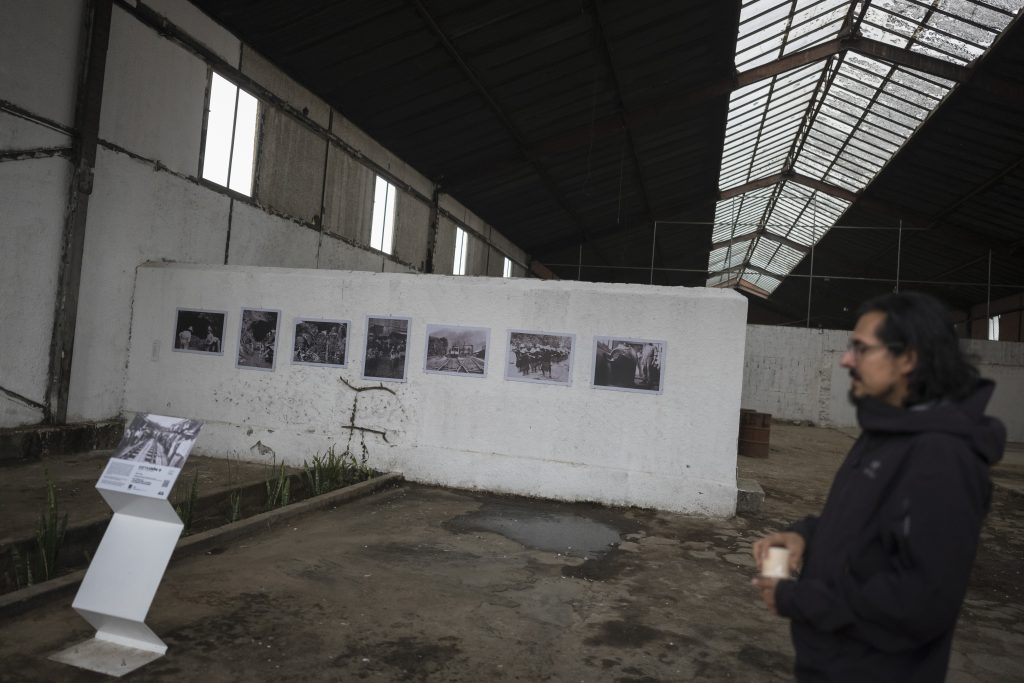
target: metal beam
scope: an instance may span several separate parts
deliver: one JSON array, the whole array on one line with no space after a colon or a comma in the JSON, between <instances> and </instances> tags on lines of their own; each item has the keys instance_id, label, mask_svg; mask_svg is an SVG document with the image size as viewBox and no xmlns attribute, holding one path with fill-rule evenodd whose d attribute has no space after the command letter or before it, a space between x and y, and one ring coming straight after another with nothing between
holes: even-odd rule
<instances>
[{"instance_id":1,"label":"metal beam","mask_svg":"<svg viewBox=\"0 0 1024 683\"><path fill-rule=\"evenodd\" d=\"M89 201L93 186L93 175L96 158L106 59L111 26L112 0L94 0L86 14L88 31L77 98L74 129L78 132L73 147L74 170L69 191L67 216L64 230L48 374L45 420L59 425L66 422L85 238Z\"/></svg>"},{"instance_id":2,"label":"metal beam","mask_svg":"<svg viewBox=\"0 0 1024 683\"><path fill-rule=\"evenodd\" d=\"M788 238L771 233L764 229L759 230L729 239L714 243L710 246L712 250L755 239L759 237L781 244L801 253L806 255L811 250L807 246L799 243Z\"/></svg>"},{"instance_id":3,"label":"metal beam","mask_svg":"<svg viewBox=\"0 0 1024 683\"><path fill-rule=\"evenodd\" d=\"M773 61L753 68L736 75L736 87L741 88L754 83L807 65L847 51L852 51L885 62L902 66L959 83L967 81L973 71L969 68L958 65L924 54L911 51L857 35L834 39L807 49L795 52Z\"/></svg>"},{"instance_id":4,"label":"metal beam","mask_svg":"<svg viewBox=\"0 0 1024 683\"><path fill-rule=\"evenodd\" d=\"M767 276L780 280L784 279L784 275L772 272L762 268L749 264L741 264L721 270L708 273L709 278L737 271L743 272L748 271Z\"/></svg>"}]
</instances>

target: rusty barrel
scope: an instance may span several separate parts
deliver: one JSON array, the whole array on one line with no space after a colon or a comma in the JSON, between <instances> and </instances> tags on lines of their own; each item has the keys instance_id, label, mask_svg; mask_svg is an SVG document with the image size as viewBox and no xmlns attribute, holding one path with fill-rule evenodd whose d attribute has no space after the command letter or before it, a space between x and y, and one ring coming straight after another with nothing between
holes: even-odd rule
<instances>
[{"instance_id":1,"label":"rusty barrel","mask_svg":"<svg viewBox=\"0 0 1024 683\"><path fill-rule=\"evenodd\" d=\"M767 413L761 413L747 409L740 409L740 424L738 444L738 454L753 457L767 457L769 454L771 415Z\"/></svg>"}]
</instances>

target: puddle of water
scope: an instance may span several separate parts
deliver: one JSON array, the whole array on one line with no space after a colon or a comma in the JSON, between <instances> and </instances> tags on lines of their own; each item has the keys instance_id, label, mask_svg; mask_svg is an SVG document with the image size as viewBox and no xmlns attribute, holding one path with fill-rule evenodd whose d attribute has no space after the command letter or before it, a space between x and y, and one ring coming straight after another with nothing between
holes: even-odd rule
<instances>
[{"instance_id":1,"label":"puddle of water","mask_svg":"<svg viewBox=\"0 0 1024 683\"><path fill-rule=\"evenodd\" d=\"M524 506L496 505L486 505L479 510L457 517L445 525L454 532L487 531L499 534L530 548L581 558L597 558L620 544L620 532L615 528L575 514L531 509Z\"/></svg>"}]
</instances>

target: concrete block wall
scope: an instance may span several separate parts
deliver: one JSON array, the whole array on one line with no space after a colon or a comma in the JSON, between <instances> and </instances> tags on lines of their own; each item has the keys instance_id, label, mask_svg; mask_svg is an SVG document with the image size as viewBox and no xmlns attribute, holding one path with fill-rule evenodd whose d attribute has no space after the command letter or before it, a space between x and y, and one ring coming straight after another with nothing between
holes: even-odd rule
<instances>
[{"instance_id":1,"label":"concrete block wall","mask_svg":"<svg viewBox=\"0 0 1024 683\"><path fill-rule=\"evenodd\" d=\"M70 156L81 33L82 5L64 0L41 0L35 3L4 3L0 25L0 98L14 107L0 110L0 223L0 316L4 322L0 329L0 427L37 423L44 417L49 359L65 216L72 170ZM20 111L36 116L36 121L19 115Z\"/></svg>"},{"instance_id":2,"label":"concrete block wall","mask_svg":"<svg viewBox=\"0 0 1024 683\"><path fill-rule=\"evenodd\" d=\"M68 413L69 421L115 418L122 408L135 268L142 262L158 260L200 263L403 272L423 271L430 245L433 183L184 0L141 0L129 7L114 4L107 56L93 192L88 213ZM70 157L85 12L85 0L41 0L31 3L6 3L0 28L0 99L11 104L0 110L0 256L1 313L5 321L0 336L0 428L37 423L43 419L50 349L71 168ZM249 199L199 179L204 108L211 67L199 54L207 49L254 83L261 103L254 192ZM455 228L446 211L475 226L483 256L472 259L470 274L488 273L488 250L501 250L519 264L514 275L525 276L526 255L456 201L446 197L437 240L445 249L445 230ZM375 174L385 172L397 187L394 255L384 254L368 246ZM175 30L163 35L144 21L145 11L163 16ZM436 254L434 263L451 265L452 252Z\"/></svg>"},{"instance_id":3,"label":"concrete block wall","mask_svg":"<svg viewBox=\"0 0 1024 683\"><path fill-rule=\"evenodd\" d=\"M769 413L779 419L798 420L824 426L856 427L856 413L847 398L850 383L848 371L838 366L849 336L848 331L747 325L742 407ZM982 375L996 381L996 391L989 407L989 413L1001 419L1006 424L1010 441L1024 442L1024 351L1024 343L963 340L963 348L974 360Z\"/></svg>"},{"instance_id":4,"label":"concrete block wall","mask_svg":"<svg viewBox=\"0 0 1024 683\"><path fill-rule=\"evenodd\" d=\"M731 516L736 504L736 422L740 401L746 300L733 291L514 279L149 263L138 269L124 410L193 416L205 421L195 452L248 459L262 452L255 443L273 449L276 458L296 465L335 444L359 454L365 442L372 465L417 481L546 497L643 506L706 515ZM597 334L666 340L662 395L595 389L592 385L593 339ZM528 329L576 334L571 386L544 385L505 380L508 329ZM482 326L490 329L486 376L479 378L424 373L427 323ZM411 317L406 382L371 382L360 379L368 314ZM352 321L347 368L320 368L290 364L294 317L346 319ZM276 369L271 372L235 368L240 308L255 305L282 311ZM175 310L180 307L227 311L222 356L172 352Z\"/></svg>"}]
</instances>

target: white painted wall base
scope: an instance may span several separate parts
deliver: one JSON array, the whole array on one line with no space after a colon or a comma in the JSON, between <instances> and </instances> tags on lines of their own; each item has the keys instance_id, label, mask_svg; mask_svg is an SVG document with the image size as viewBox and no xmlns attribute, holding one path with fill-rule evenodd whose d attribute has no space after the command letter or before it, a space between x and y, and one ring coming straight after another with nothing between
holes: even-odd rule
<instances>
[{"instance_id":1,"label":"white painted wall base","mask_svg":"<svg viewBox=\"0 0 1024 683\"><path fill-rule=\"evenodd\" d=\"M373 467L403 473L409 480L554 498L651 507L703 515L733 515L736 498L736 445L746 300L732 291L509 279L148 263L138 269L124 410L196 417L206 422L195 452L230 457L271 457L297 464L334 444L360 453L364 439ZM593 336L606 334L668 341L663 395L650 395L592 388ZM576 334L571 387L509 382L503 378L509 328ZM491 328L487 375L483 379L423 373L427 323L476 325ZM360 379L367 313L411 317L408 381L357 393L352 387L380 386ZM348 368L324 369L290 364L293 317L351 319ZM277 368L273 373L234 368L241 306L280 309L283 313ZM172 352L175 312L179 307L228 311L223 357ZM386 434L347 429L349 424Z\"/></svg>"}]
</instances>

